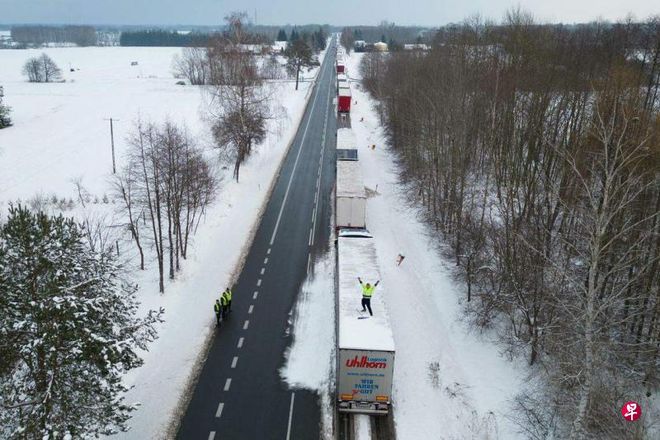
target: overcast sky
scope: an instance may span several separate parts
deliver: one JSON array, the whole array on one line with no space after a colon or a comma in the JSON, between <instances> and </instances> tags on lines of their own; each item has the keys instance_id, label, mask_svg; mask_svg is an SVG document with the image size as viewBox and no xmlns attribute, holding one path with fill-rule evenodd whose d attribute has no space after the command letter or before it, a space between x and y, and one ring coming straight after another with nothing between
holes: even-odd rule
<instances>
[{"instance_id":1,"label":"overcast sky","mask_svg":"<svg viewBox=\"0 0 660 440\"><path fill-rule=\"evenodd\" d=\"M660 13L660 0L530 0L526 1L492 0L264 0L0 0L0 23L61 23L170 25L174 24L217 25L228 12L236 10L247 10L253 20L256 12L257 24L288 24L325 23L337 25L376 24L384 20L404 25L416 24L428 26L435 26L460 21L467 16L479 13L484 17L500 20L509 8L519 5L533 14L537 21L570 23L589 21L599 18L612 21L624 18L629 13L640 19Z\"/></svg>"}]
</instances>

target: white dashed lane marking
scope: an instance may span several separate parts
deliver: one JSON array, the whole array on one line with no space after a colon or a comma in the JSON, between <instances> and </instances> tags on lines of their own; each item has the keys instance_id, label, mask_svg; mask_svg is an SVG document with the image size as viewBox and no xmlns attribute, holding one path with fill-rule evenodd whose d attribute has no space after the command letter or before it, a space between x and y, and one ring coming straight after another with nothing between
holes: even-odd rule
<instances>
[{"instance_id":1,"label":"white dashed lane marking","mask_svg":"<svg viewBox=\"0 0 660 440\"><path fill-rule=\"evenodd\" d=\"M260 287L262 282L261 278L260 280L259 278L257 282L257 287Z\"/></svg>"},{"instance_id":2,"label":"white dashed lane marking","mask_svg":"<svg viewBox=\"0 0 660 440\"><path fill-rule=\"evenodd\" d=\"M244 341L244 337L240 337L238 341L237 348L242 348Z\"/></svg>"},{"instance_id":3,"label":"white dashed lane marking","mask_svg":"<svg viewBox=\"0 0 660 440\"><path fill-rule=\"evenodd\" d=\"M220 402L222 403L219 403L216 413L216 418L220 418L224 407L224 403ZM216 434L214 433L213 433L214 435Z\"/></svg>"},{"instance_id":4,"label":"white dashed lane marking","mask_svg":"<svg viewBox=\"0 0 660 440\"><path fill-rule=\"evenodd\" d=\"M247 330L249 325L249 320L247 320L244 322L243 329L243 330Z\"/></svg>"},{"instance_id":5,"label":"white dashed lane marking","mask_svg":"<svg viewBox=\"0 0 660 440\"><path fill-rule=\"evenodd\" d=\"M250 305L248 310L248 314L252 314L254 307L254 305Z\"/></svg>"},{"instance_id":6,"label":"white dashed lane marking","mask_svg":"<svg viewBox=\"0 0 660 440\"><path fill-rule=\"evenodd\" d=\"M214 440L215 438L215 436L216 432L214 431L210 431L209 435L208 440Z\"/></svg>"},{"instance_id":7,"label":"white dashed lane marking","mask_svg":"<svg viewBox=\"0 0 660 440\"><path fill-rule=\"evenodd\" d=\"M254 291L253 295L253 299L257 299L259 293L258 291Z\"/></svg>"},{"instance_id":8,"label":"white dashed lane marking","mask_svg":"<svg viewBox=\"0 0 660 440\"><path fill-rule=\"evenodd\" d=\"M236 356L234 356L232 362L231 367L232 369L236 368L237 363L238 361L238 357Z\"/></svg>"},{"instance_id":9,"label":"white dashed lane marking","mask_svg":"<svg viewBox=\"0 0 660 440\"><path fill-rule=\"evenodd\" d=\"M320 88L315 86L314 97L310 109L310 111L304 131L301 139L300 144L289 179L280 209L269 245L272 246L276 237L283 212L285 208L291 186L297 167L302 150L302 146L305 144L305 140L310 123L312 118L312 114L314 110L319 93ZM319 81L323 81L324 72L320 73Z\"/></svg>"},{"instance_id":10,"label":"white dashed lane marking","mask_svg":"<svg viewBox=\"0 0 660 440\"><path fill-rule=\"evenodd\" d=\"M269 259L267 256L264 260L264 264L263 262L264 265L268 264Z\"/></svg>"},{"instance_id":11,"label":"white dashed lane marking","mask_svg":"<svg viewBox=\"0 0 660 440\"><path fill-rule=\"evenodd\" d=\"M228 391L230 388L232 380L231 378L227 378L224 387L224 391Z\"/></svg>"},{"instance_id":12,"label":"white dashed lane marking","mask_svg":"<svg viewBox=\"0 0 660 440\"><path fill-rule=\"evenodd\" d=\"M265 268L262 268L260 272L260 273L262 276L265 272Z\"/></svg>"}]
</instances>

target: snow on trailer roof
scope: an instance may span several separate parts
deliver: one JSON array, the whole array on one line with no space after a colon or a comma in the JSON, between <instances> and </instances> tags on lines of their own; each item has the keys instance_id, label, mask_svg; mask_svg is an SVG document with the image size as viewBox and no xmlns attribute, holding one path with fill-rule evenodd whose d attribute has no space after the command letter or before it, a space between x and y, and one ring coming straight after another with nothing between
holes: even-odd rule
<instances>
[{"instance_id":1,"label":"snow on trailer roof","mask_svg":"<svg viewBox=\"0 0 660 440\"><path fill-rule=\"evenodd\" d=\"M348 96L348 97L352 96L351 91L351 89L347 87L340 87L338 92L338 96Z\"/></svg>"},{"instance_id":2,"label":"snow on trailer roof","mask_svg":"<svg viewBox=\"0 0 660 440\"><path fill-rule=\"evenodd\" d=\"M366 198L366 193L362 177L360 165L359 161L337 161L337 182L336 197L347 197Z\"/></svg>"},{"instance_id":3,"label":"snow on trailer roof","mask_svg":"<svg viewBox=\"0 0 660 440\"><path fill-rule=\"evenodd\" d=\"M357 145L356 136L351 128L339 128L337 131L337 149L356 149Z\"/></svg>"},{"instance_id":4,"label":"snow on trailer roof","mask_svg":"<svg viewBox=\"0 0 660 440\"><path fill-rule=\"evenodd\" d=\"M343 349L351 349L389 351L395 351L395 346L383 297L383 286L382 282L377 286L371 301L371 305L374 315L364 319L358 319L369 314L364 315L360 312L361 306L362 290L357 278L362 278L363 282L375 283L380 277L374 240L366 234L356 237L345 237L340 230L338 242L338 274L339 279L338 288L338 348Z\"/></svg>"}]
</instances>

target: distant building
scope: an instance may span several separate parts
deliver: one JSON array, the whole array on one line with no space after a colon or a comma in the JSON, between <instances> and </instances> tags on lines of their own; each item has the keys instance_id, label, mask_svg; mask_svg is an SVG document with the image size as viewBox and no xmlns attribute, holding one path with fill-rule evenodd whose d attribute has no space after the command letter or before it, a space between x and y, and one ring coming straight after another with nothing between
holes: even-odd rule
<instances>
[{"instance_id":1,"label":"distant building","mask_svg":"<svg viewBox=\"0 0 660 440\"><path fill-rule=\"evenodd\" d=\"M416 43L418 44L404 44L404 45L403 49L407 51L428 51L432 48L429 45L420 43Z\"/></svg>"},{"instance_id":2,"label":"distant building","mask_svg":"<svg viewBox=\"0 0 660 440\"><path fill-rule=\"evenodd\" d=\"M0 30L0 48L13 48L18 46L17 43L12 40L11 35L11 31L7 30Z\"/></svg>"},{"instance_id":3,"label":"distant building","mask_svg":"<svg viewBox=\"0 0 660 440\"><path fill-rule=\"evenodd\" d=\"M245 53L249 53L255 55L265 54L271 51L270 45L258 44L238 44L237 47L239 52Z\"/></svg>"},{"instance_id":4,"label":"distant building","mask_svg":"<svg viewBox=\"0 0 660 440\"><path fill-rule=\"evenodd\" d=\"M288 42L286 41L275 41L272 45L270 50L274 53L280 53L286 51Z\"/></svg>"},{"instance_id":5,"label":"distant building","mask_svg":"<svg viewBox=\"0 0 660 440\"><path fill-rule=\"evenodd\" d=\"M364 52L365 50L366 45L366 41L362 40L356 40L354 43L354 51L357 52Z\"/></svg>"},{"instance_id":6,"label":"distant building","mask_svg":"<svg viewBox=\"0 0 660 440\"><path fill-rule=\"evenodd\" d=\"M387 52L388 50L388 46L386 43L382 42L376 42L378 43L374 43L374 51L379 52Z\"/></svg>"}]
</instances>

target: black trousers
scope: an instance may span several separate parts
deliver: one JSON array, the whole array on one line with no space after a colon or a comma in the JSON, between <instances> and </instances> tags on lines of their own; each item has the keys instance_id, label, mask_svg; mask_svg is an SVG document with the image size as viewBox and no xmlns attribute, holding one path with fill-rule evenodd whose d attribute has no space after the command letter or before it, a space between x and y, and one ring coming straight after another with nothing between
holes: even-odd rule
<instances>
[{"instance_id":1,"label":"black trousers","mask_svg":"<svg viewBox=\"0 0 660 440\"><path fill-rule=\"evenodd\" d=\"M216 314L216 322L218 326L221 324L221 314L222 313L218 312L214 314Z\"/></svg>"},{"instance_id":2,"label":"black trousers","mask_svg":"<svg viewBox=\"0 0 660 440\"><path fill-rule=\"evenodd\" d=\"M229 310L229 306L227 305L223 305L222 308L222 315L224 319L228 314Z\"/></svg>"},{"instance_id":3,"label":"black trousers","mask_svg":"<svg viewBox=\"0 0 660 440\"><path fill-rule=\"evenodd\" d=\"M373 315L370 303L370 298L363 297L361 303L363 312L364 311L366 311L365 307L367 308L371 316L373 316Z\"/></svg>"}]
</instances>

